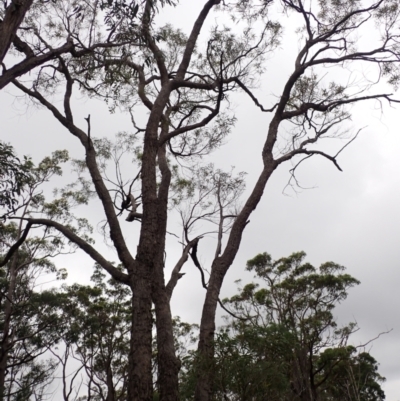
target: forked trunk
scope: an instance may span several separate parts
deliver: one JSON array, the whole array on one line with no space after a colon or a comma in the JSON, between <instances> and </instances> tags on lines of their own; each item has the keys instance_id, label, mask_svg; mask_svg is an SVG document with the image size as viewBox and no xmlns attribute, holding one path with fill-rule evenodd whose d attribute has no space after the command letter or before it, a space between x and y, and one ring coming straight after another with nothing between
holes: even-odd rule
<instances>
[{"instance_id":1,"label":"forked trunk","mask_svg":"<svg viewBox=\"0 0 400 401\"><path fill-rule=\"evenodd\" d=\"M175 352L172 319L169 303L169 299L166 292L163 278L156 278L157 283L153 284L153 298L155 306L156 321L157 341L158 382L158 386L160 393L160 400L165 401L179 401L179 383L178 376L180 368L180 363L176 356Z\"/></svg>"}]
</instances>

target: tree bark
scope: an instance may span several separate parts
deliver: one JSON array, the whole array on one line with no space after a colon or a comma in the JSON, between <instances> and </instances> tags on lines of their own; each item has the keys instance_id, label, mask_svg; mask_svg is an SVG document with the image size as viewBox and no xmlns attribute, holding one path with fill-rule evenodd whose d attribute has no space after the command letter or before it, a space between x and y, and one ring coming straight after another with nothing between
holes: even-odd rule
<instances>
[{"instance_id":1,"label":"tree bark","mask_svg":"<svg viewBox=\"0 0 400 401\"><path fill-rule=\"evenodd\" d=\"M180 364L175 352L173 331L172 322L172 318L168 296L165 288L163 275L158 272L153 285L153 298L155 307L156 321L157 342L158 380L158 385L160 393L160 400L165 401L179 401L179 380L178 376L180 368Z\"/></svg>"},{"instance_id":2,"label":"tree bark","mask_svg":"<svg viewBox=\"0 0 400 401\"><path fill-rule=\"evenodd\" d=\"M26 13L33 4L33 0L12 0L9 6L6 8L4 18L0 23L0 64L2 63L7 53L9 48L15 37L16 33L24 18Z\"/></svg>"},{"instance_id":3,"label":"tree bark","mask_svg":"<svg viewBox=\"0 0 400 401\"><path fill-rule=\"evenodd\" d=\"M164 266L165 234L167 230L169 189L171 182L171 172L168 165L166 154L166 145L164 144L158 148L157 156L158 164L161 174L161 180L158 192L158 244L157 248L158 252L155 252L155 270L153 278L152 297L155 307L157 339L158 379L158 386L160 393L160 399L164 401L175 401L179 400L179 381L178 377L180 365L175 353L172 317L170 306L170 298L165 285ZM168 124L164 122L161 134L161 138L168 130Z\"/></svg>"},{"instance_id":4,"label":"tree bark","mask_svg":"<svg viewBox=\"0 0 400 401\"><path fill-rule=\"evenodd\" d=\"M9 285L7 290L7 294L5 298L3 311L4 313L4 323L2 337L0 345L0 399L4 399L5 385L5 379L7 367L8 358L10 349L10 345L9 341L10 333L11 319L13 311L13 302L14 294L16 286L17 272L17 266L18 250L13 256L11 260L11 264L9 274Z\"/></svg>"},{"instance_id":5,"label":"tree bark","mask_svg":"<svg viewBox=\"0 0 400 401\"><path fill-rule=\"evenodd\" d=\"M152 373L152 326L151 303L151 286L150 273L144 264L137 269L136 275L132 275L131 285L132 293L132 318L128 375L128 401L151 401L153 392Z\"/></svg>"},{"instance_id":6,"label":"tree bark","mask_svg":"<svg viewBox=\"0 0 400 401\"><path fill-rule=\"evenodd\" d=\"M112 368L111 364L111 360L108 360L107 367L106 378L107 390L107 394L106 401L116 401L115 386L114 388L113 377Z\"/></svg>"}]
</instances>

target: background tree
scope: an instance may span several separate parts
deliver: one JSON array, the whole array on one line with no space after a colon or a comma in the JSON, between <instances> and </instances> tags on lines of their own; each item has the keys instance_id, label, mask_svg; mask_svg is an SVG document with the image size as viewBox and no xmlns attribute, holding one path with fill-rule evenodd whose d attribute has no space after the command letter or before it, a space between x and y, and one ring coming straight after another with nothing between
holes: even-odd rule
<instances>
[{"instance_id":1,"label":"background tree","mask_svg":"<svg viewBox=\"0 0 400 401\"><path fill-rule=\"evenodd\" d=\"M245 285L237 295L225 300L225 304L238 319L230 317L227 325L217 335L215 345L217 358L213 370L215 387L213 391L219 399L242 400L250 399L259 400L267 398L273 400L306 400L310 401L346 399L351 400L384 400L384 394L380 386L384 379L377 373L377 363L362 346L355 347L348 344L350 335L356 331L355 323L338 328L333 315L333 309L346 298L348 290L360 282L344 272L344 267L331 262L324 263L317 269L308 263L304 263L305 253L301 252L274 261L265 252L248 261L247 269L256 273L256 278L262 282Z\"/></svg>"},{"instance_id":2,"label":"background tree","mask_svg":"<svg viewBox=\"0 0 400 401\"><path fill-rule=\"evenodd\" d=\"M59 255L74 252L74 245L67 242L63 236L45 226L28 224L24 226L23 220L37 213L49 216L56 216L82 235L88 227L84 219L75 219L69 212L74 203L70 200L75 197L77 203L85 200L72 187L62 190L62 196L47 203L42 193L42 188L52 177L61 175L62 171L60 165L69 159L66 151L57 151L50 157L46 157L37 166L27 159L23 172L23 186L15 200L18 207L6 217L13 220L2 225L0 232L0 278L1 331L0 354L0 388L3 396L10 400L29 399L34 396L43 400L48 394L44 393L45 388L52 380L57 365L54 360L45 361L40 358L60 339L62 325L60 321L60 301L58 291L42 288L46 282L66 277L65 269L57 269L52 259ZM14 176L14 181L9 181L14 185L18 176ZM77 223L74 229L73 222Z\"/></svg>"},{"instance_id":3,"label":"background tree","mask_svg":"<svg viewBox=\"0 0 400 401\"><path fill-rule=\"evenodd\" d=\"M212 369L214 377L213 395L218 400L312 400L384 400L385 396L380 386L384 380L377 371L378 364L362 345L357 347L348 344L350 335L357 329L353 323L338 329L333 314L334 307L346 298L348 289L357 284L357 280L345 273L343 267L330 262L322 265L317 269L304 261L305 255L302 251L275 261L266 253L258 255L247 263L248 270L255 271L257 282L245 285L238 294L223 301L234 317L228 315L226 325L218 330L214 344L216 357ZM194 396L194 379L198 369L211 369L193 353L189 352L186 357L181 380L182 399L189 400Z\"/></svg>"},{"instance_id":4,"label":"background tree","mask_svg":"<svg viewBox=\"0 0 400 401\"><path fill-rule=\"evenodd\" d=\"M59 359L62 369L64 401L70 401L79 394L79 390L83 390L79 380L86 386L86 396L82 398L88 400L111 401L125 400L127 393L127 381L130 323L130 311L129 288L111 279L105 282L105 276L97 266L92 277L93 286L75 284L69 287L65 286L61 294L63 315L65 320L65 330L62 337L65 345L64 354L60 355L59 351L53 350L53 354ZM73 375L70 374L70 364L72 357L75 365L78 360L78 366L74 366Z\"/></svg>"}]
</instances>

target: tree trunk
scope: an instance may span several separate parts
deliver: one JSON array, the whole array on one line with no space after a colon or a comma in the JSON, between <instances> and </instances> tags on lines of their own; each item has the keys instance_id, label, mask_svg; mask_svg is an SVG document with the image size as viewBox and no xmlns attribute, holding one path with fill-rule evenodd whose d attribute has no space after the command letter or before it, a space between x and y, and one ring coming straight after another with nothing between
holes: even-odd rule
<instances>
[{"instance_id":1,"label":"tree trunk","mask_svg":"<svg viewBox=\"0 0 400 401\"><path fill-rule=\"evenodd\" d=\"M180 363L176 356L175 352L172 319L168 297L166 292L163 278L158 277L153 285L153 298L155 306L156 320L157 342L158 378L158 385L160 392L160 400L165 401L175 401L179 400L179 381L178 376L180 368Z\"/></svg>"},{"instance_id":2,"label":"tree trunk","mask_svg":"<svg viewBox=\"0 0 400 401\"><path fill-rule=\"evenodd\" d=\"M178 376L180 368L180 364L176 356L175 349L172 318L170 307L170 298L165 286L164 267L164 261L165 239L167 228L169 191L171 180L171 172L168 165L166 154L166 144L160 147L159 146L157 155L159 168L161 173L161 180L158 191L158 205L157 209L158 233L158 245L156 249L159 251L155 253L156 262L156 266L153 278L153 294L152 298L155 306L157 341L158 377L158 385L160 393L160 399L163 401L177 401L179 398L179 380ZM169 126L164 123L162 127L161 137L167 133Z\"/></svg>"},{"instance_id":3,"label":"tree trunk","mask_svg":"<svg viewBox=\"0 0 400 401\"><path fill-rule=\"evenodd\" d=\"M9 341L10 331L14 293L16 285L17 271L17 266L18 250L12 258L11 263L9 274L9 285L5 299L4 304L3 313L4 311L4 320L2 337L0 345L0 399L3 399L5 390L5 379L7 367L8 358L10 349Z\"/></svg>"},{"instance_id":4,"label":"tree trunk","mask_svg":"<svg viewBox=\"0 0 400 401\"><path fill-rule=\"evenodd\" d=\"M113 375L112 371L111 360L109 360L107 364L106 380L107 388L107 394L106 401L116 401L115 389L113 381Z\"/></svg>"},{"instance_id":5,"label":"tree trunk","mask_svg":"<svg viewBox=\"0 0 400 401\"><path fill-rule=\"evenodd\" d=\"M131 286L132 292L132 320L129 361L128 376L128 401L151 401L153 392L152 373L152 326L151 303L151 283L149 273L141 267L139 271L132 276Z\"/></svg>"},{"instance_id":6,"label":"tree trunk","mask_svg":"<svg viewBox=\"0 0 400 401\"><path fill-rule=\"evenodd\" d=\"M268 180L277 166L272 157L269 153L267 156L263 155L264 163L264 168L252 192L246 202L242 210L237 217L232 227L225 250L221 256L214 259L211 269L211 273L202 313L199 342L198 346L197 379L195 395L195 401L210 401L212 398L212 383L213 375L212 368L214 356L214 348L213 344L215 331L215 319L219 296L224 278L229 268L233 262L239 249L243 232L248 222L248 218L255 209L259 202L263 194L264 189ZM271 124L270 131L277 130L278 125Z\"/></svg>"},{"instance_id":7,"label":"tree trunk","mask_svg":"<svg viewBox=\"0 0 400 401\"><path fill-rule=\"evenodd\" d=\"M9 48L15 37L17 30L22 22L24 18L26 13L29 9L33 3L33 0L12 0L9 6L6 8L4 18L0 23L0 64L3 63L4 58L6 55Z\"/></svg>"},{"instance_id":8,"label":"tree trunk","mask_svg":"<svg viewBox=\"0 0 400 401\"><path fill-rule=\"evenodd\" d=\"M154 104L147 124L144 143L142 162L142 192L143 214L139 245L136 259L140 267L141 275L146 283L145 287L147 292L143 291L142 297L145 297L151 324L151 298L155 304L158 354L160 399L164 401L177 401L179 397L178 378L179 367L175 354L172 321L168 298L164 280L164 257L168 207L168 193L170 181L170 173L165 158L165 150L160 149L158 143L159 124L163 116L163 111L172 89L171 84L167 83L162 88ZM162 177L161 182L158 189L156 170L158 156ZM145 342L150 352L149 362L151 367L151 337L152 333L150 324L149 335L149 342ZM131 333L136 336L141 337L138 333ZM133 288L133 297L137 296ZM132 401L137 398L127 398Z\"/></svg>"}]
</instances>

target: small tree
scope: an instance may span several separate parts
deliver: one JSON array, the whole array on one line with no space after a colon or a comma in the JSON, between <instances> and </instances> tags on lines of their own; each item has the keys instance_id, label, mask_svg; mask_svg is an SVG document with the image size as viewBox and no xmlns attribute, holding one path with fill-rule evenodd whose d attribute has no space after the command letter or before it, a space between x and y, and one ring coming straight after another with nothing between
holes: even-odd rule
<instances>
[{"instance_id":1,"label":"small tree","mask_svg":"<svg viewBox=\"0 0 400 401\"><path fill-rule=\"evenodd\" d=\"M83 373L82 381L86 384L86 396L81 399L105 401L122 401L126 399L129 346L129 339L131 330L130 321L130 308L129 289L112 279L105 282L105 276L97 266L92 277L93 286L88 286L76 284L63 288L61 295L65 330L62 337L65 345L64 355L60 356L56 350L51 351L60 362L62 369L64 401L71 401L81 387L77 382L81 373ZM74 367L73 375L68 369L71 357L73 357L74 363L79 362L78 367Z\"/></svg>"}]
</instances>

